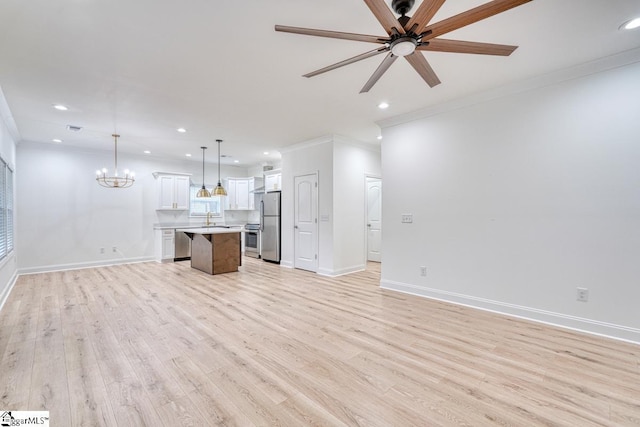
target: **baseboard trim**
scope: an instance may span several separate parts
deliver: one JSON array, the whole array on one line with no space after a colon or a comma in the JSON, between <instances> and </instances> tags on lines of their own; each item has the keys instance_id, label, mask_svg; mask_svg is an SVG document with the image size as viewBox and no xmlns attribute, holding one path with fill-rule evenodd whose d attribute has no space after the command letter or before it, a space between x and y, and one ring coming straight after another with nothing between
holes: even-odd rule
<instances>
[{"instance_id":1,"label":"baseboard trim","mask_svg":"<svg viewBox=\"0 0 640 427\"><path fill-rule=\"evenodd\" d=\"M8 283L8 284L0 295L0 311L1 311L9 296L17 280L18 276L19 276L17 271L15 271L12 276Z\"/></svg>"},{"instance_id":2,"label":"baseboard trim","mask_svg":"<svg viewBox=\"0 0 640 427\"><path fill-rule=\"evenodd\" d=\"M365 270L365 264L358 265L349 267L337 270L319 269L317 274L328 277L336 277L357 272Z\"/></svg>"},{"instance_id":3,"label":"baseboard trim","mask_svg":"<svg viewBox=\"0 0 640 427\"><path fill-rule=\"evenodd\" d=\"M436 300L514 317L590 334L632 343L640 345L640 329L589 319L512 304L435 289L427 288L411 284L386 280L381 280L380 284L381 288Z\"/></svg>"},{"instance_id":4,"label":"baseboard trim","mask_svg":"<svg viewBox=\"0 0 640 427\"><path fill-rule=\"evenodd\" d=\"M65 264L45 266L25 268L18 270L18 275L38 274L40 273L71 270L109 266L114 265L129 264L145 262L156 261L155 257L137 257L139 258L134 258L110 260L96 262L94 261L82 263Z\"/></svg>"}]
</instances>

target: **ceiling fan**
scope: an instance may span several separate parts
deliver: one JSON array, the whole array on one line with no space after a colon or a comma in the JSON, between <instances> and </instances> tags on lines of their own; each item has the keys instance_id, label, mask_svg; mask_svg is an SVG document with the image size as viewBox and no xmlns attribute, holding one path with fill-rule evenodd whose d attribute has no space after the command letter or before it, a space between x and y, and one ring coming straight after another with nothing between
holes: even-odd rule
<instances>
[{"instance_id":1,"label":"ceiling fan","mask_svg":"<svg viewBox=\"0 0 640 427\"><path fill-rule=\"evenodd\" d=\"M398 57L404 57L431 88L441 83L434 71L424 56L414 51L430 51L508 56L515 50L517 46L454 40L438 38L442 35L508 10L526 3L532 0L494 0L433 24L428 24L446 0L424 0L412 17L406 15L414 5L415 0L392 0L392 8L401 17L397 18L383 0L363 0L387 32L387 36L378 36L278 25L274 26L276 31L381 44L383 46L304 75L304 77L311 77L387 52L387 55L363 87L360 93L368 92Z\"/></svg>"}]
</instances>

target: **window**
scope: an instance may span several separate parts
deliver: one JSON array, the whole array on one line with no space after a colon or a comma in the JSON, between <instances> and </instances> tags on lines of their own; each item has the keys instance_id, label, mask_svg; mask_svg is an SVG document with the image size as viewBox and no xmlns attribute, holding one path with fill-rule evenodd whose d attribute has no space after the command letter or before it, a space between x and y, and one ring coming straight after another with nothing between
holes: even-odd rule
<instances>
[{"instance_id":1,"label":"window","mask_svg":"<svg viewBox=\"0 0 640 427\"><path fill-rule=\"evenodd\" d=\"M213 217L218 217L222 216L221 203L221 196L214 196L207 198L197 198L196 195L201 187L191 186L190 189L190 216L197 217L205 217L209 211Z\"/></svg>"},{"instance_id":2,"label":"window","mask_svg":"<svg viewBox=\"0 0 640 427\"><path fill-rule=\"evenodd\" d=\"M0 259L2 259L13 250L13 203L13 171L0 157Z\"/></svg>"}]
</instances>

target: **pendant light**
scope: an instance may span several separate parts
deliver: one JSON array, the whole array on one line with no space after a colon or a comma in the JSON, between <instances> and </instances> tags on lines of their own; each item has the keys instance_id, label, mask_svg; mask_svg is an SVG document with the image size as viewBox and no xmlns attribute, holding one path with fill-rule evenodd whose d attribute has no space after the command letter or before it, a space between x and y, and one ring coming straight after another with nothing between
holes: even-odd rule
<instances>
[{"instance_id":1,"label":"pendant light","mask_svg":"<svg viewBox=\"0 0 640 427\"><path fill-rule=\"evenodd\" d=\"M118 176L117 149L117 139L121 136L117 134L111 134L114 138L115 148L115 167L113 176L107 176L108 169L104 168L96 171L96 180L101 186L109 188L126 188L132 186L135 180L135 174L127 169L124 172L124 176Z\"/></svg>"},{"instance_id":2,"label":"pendant light","mask_svg":"<svg viewBox=\"0 0 640 427\"><path fill-rule=\"evenodd\" d=\"M220 145L222 141L223 140L217 139L218 147L218 182L216 187L215 187L213 191L213 195L218 196L226 196L227 194L226 190L224 188L221 184L220 173L221 166L220 159Z\"/></svg>"},{"instance_id":3,"label":"pendant light","mask_svg":"<svg viewBox=\"0 0 640 427\"><path fill-rule=\"evenodd\" d=\"M203 178L202 179L203 181L202 188L197 192L196 197L199 198L207 198L211 197L211 193L205 188L205 150L208 148L204 146L201 147L202 151L202 174Z\"/></svg>"}]
</instances>

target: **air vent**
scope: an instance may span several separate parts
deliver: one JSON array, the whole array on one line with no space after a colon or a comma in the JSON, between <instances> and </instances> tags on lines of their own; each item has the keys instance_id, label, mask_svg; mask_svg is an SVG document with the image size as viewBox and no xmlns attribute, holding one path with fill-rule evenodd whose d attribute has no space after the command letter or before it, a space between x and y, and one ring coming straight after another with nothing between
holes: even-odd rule
<instances>
[{"instance_id":1,"label":"air vent","mask_svg":"<svg viewBox=\"0 0 640 427\"><path fill-rule=\"evenodd\" d=\"M78 126L71 125L67 125L67 130L74 132L80 132L82 129L82 127Z\"/></svg>"},{"instance_id":2,"label":"air vent","mask_svg":"<svg viewBox=\"0 0 640 427\"><path fill-rule=\"evenodd\" d=\"M273 170L273 166L268 165L264 165L263 168L263 172L269 171Z\"/></svg>"}]
</instances>

